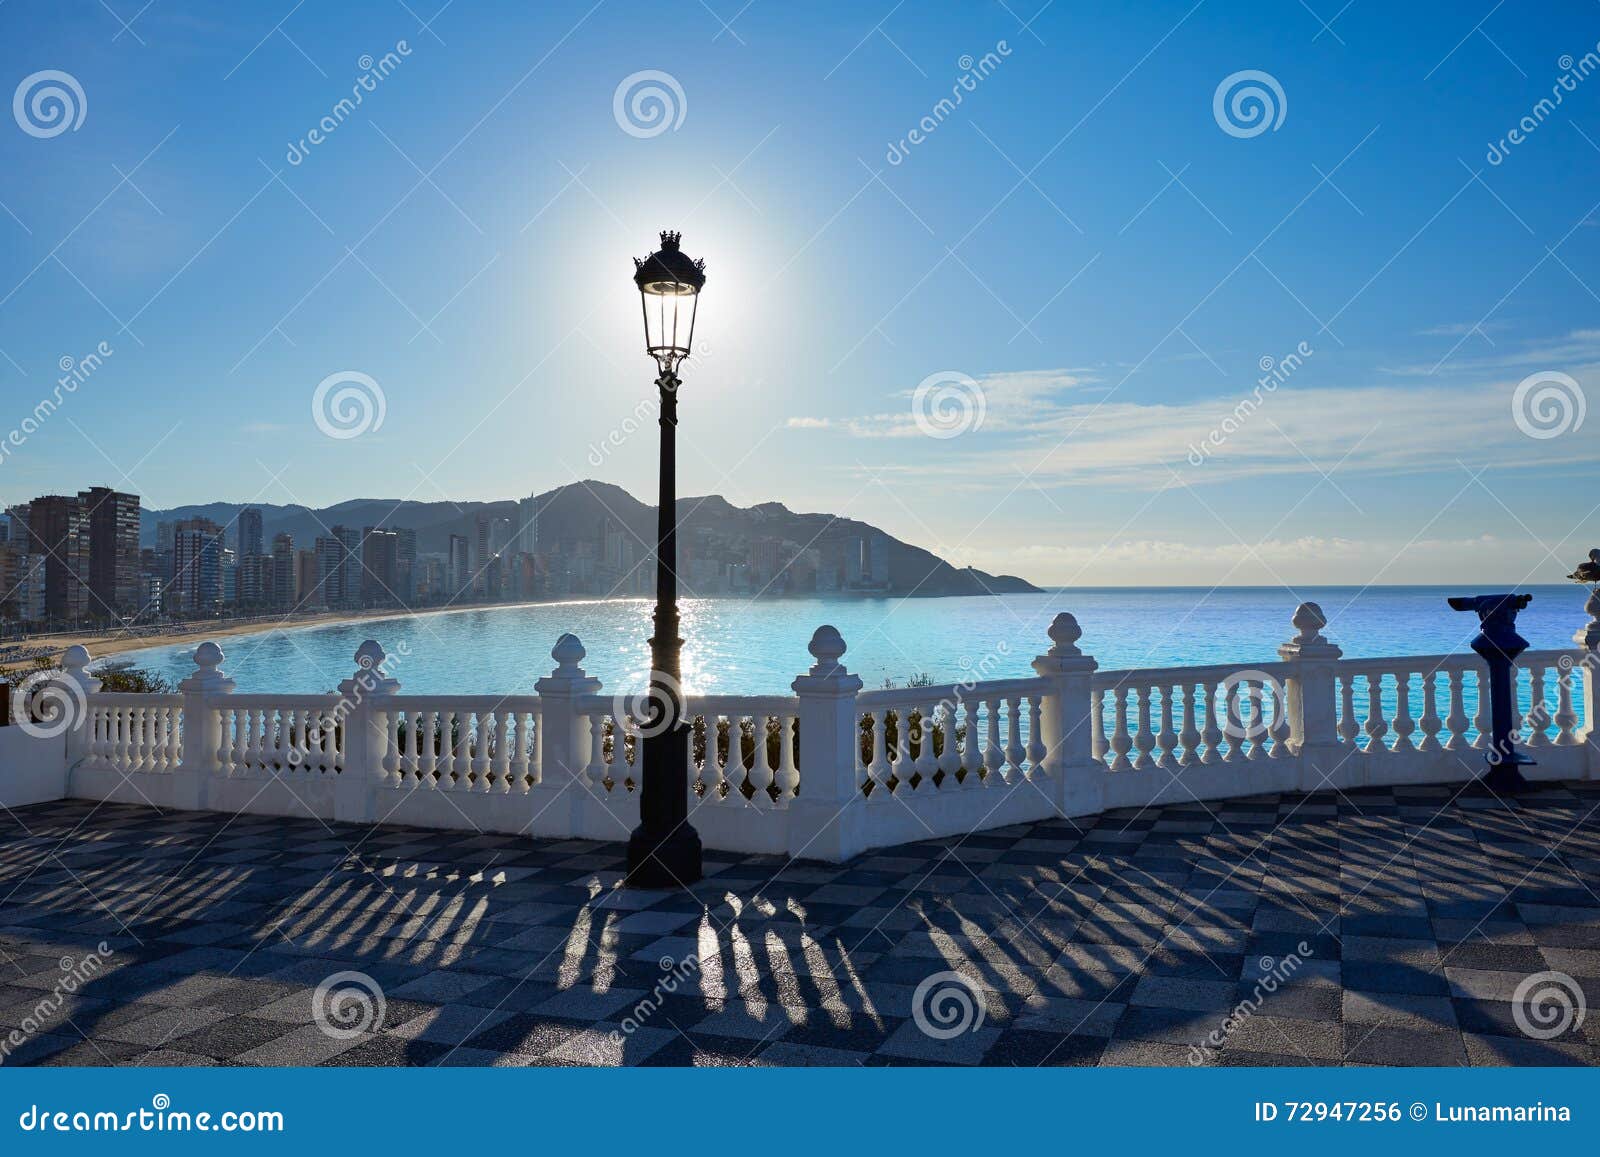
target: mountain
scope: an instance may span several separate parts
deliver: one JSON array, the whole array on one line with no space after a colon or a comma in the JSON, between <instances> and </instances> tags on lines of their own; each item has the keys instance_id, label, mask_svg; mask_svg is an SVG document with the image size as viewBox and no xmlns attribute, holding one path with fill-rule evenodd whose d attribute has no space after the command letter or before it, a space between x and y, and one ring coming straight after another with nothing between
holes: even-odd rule
<instances>
[{"instance_id":1,"label":"mountain","mask_svg":"<svg viewBox=\"0 0 1600 1157\"><path fill-rule=\"evenodd\" d=\"M827 560L860 550L857 541L883 537L889 595L945 596L1035 592L1038 588L1020 578L954 567L928 551L895 538L866 523L823 513L795 513L776 501L741 509L719 495L678 499L680 553L685 560L696 557L747 558L752 543L766 539L792 545L789 552L811 549ZM249 504L218 502L142 512L141 545L155 546L157 523L203 516L230 528L247 504L261 511L265 541L284 531L303 549L336 524L358 529L368 526L410 527L416 531L418 553L447 553L450 535L459 534L475 542L474 526L480 513L517 522L519 505L513 500L456 503L382 499L354 499L316 510L297 505ZM598 541L608 521L641 547L654 542L656 510L614 484L590 480L563 486L538 496L540 543L555 545Z\"/></svg>"}]
</instances>

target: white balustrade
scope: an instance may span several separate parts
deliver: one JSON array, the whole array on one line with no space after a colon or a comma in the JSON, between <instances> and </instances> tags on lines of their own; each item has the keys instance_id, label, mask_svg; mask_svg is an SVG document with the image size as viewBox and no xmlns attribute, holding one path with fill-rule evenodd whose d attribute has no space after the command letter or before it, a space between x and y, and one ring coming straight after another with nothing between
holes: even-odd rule
<instances>
[{"instance_id":1,"label":"white balustrade","mask_svg":"<svg viewBox=\"0 0 1600 1157\"><path fill-rule=\"evenodd\" d=\"M1100 671L1090 680L1094 712L1094 754L1106 763L1112 773L1158 768L1174 773L1187 766L1240 763L1289 757L1289 726L1283 664L1267 664L1252 668L1222 666ZM1108 696L1114 708L1108 714L1103 705ZM1153 729L1152 720L1159 720L1159 729Z\"/></svg>"},{"instance_id":2,"label":"white balustrade","mask_svg":"<svg viewBox=\"0 0 1600 1157\"><path fill-rule=\"evenodd\" d=\"M710 847L842 860L871 847L1119 806L1277 791L1461 780L1479 773L1488 718L1486 669L1475 654L1348 658L1320 633L1327 621L1315 604L1302 604L1293 617L1298 633L1272 662L1102 671L1076 645L1083 632L1069 614L1057 616L1033 677L866 691L842 663L845 644L833 628L819 628L809 648L817 663L783 696L690 695L684 704L691 815ZM83 726L68 735L69 791L90 798L145 798L162 806L224 808L558 836L621 840L636 823L647 743L639 722L581 668L582 643L567 634L551 652L558 665L532 695L403 695L375 641L362 644L355 676L327 695L235 694L214 643L196 648L196 672L172 695L102 693L80 649L66 663L87 704ZM1530 651L1518 663L1518 724L1543 778L1595 777L1600 751L1589 715L1597 694L1589 674L1600 656L1600 604L1579 648Z\"/></svg>"},{"instance_id":3,"label":"white balustrade","mask_svg":"<svg viewBox=\"0 0 1600 1157\"><path fill-rule=\"evenodd\" d=\"M387 786L417 790L490 794L526 794L540 782L539 722L540 704L537 696L490 696L452 697L393 695L381 700L386 720L381 782Z\"/></svg>"},{"instance_id":4,"label":"white balustrade","mask_svg":"<svg viewBox=\"0 0 1600 1157\"><path fill-rule=\"evenodd\" d=\"M875 691L856 695L860 723L858 780L869 804L939 793L1008 789L1040 775L1047 748L1041 733L1043 680L1023 679Z\"/></svg>"},{"instance_id":5,"label":"white balustrade","mask_svg":"<svg viewBox=\"0 0 1600 1157\"><path fill-rule=\"evenodd\" d=\"M182 695L172 694L96 693L90 701L85 726L87 731L86 764L91 767L114 768L127 773L167 773L176 768L181 758L182 728Z\"/></svg>"}]
</instances>

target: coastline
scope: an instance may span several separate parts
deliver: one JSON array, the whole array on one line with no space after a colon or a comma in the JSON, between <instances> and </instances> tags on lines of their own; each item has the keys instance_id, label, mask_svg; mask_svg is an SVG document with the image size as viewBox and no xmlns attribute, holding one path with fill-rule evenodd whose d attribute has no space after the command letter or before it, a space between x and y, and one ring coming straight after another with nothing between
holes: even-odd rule
<instances>
[{"instance_id":1,"label":"coastline","mask_svg":"<svg viewBox=\"0 0 1600 1157\"><path fill-rule=\"evenodd\" d=\"M406 617L417 612L376 610L369 612L332 612L265 621L230 623L225 620L196 626L188 630L164 630L148 634L116 633L84 633L25 639L17 644L25 649L40 647L47 648L53 661L58 663L66 650L75 645L84 645L96 661L134 652L190 643L197 645L202 642L308 627L331 626L362 621Z\"/></svg>"}]
</instances>

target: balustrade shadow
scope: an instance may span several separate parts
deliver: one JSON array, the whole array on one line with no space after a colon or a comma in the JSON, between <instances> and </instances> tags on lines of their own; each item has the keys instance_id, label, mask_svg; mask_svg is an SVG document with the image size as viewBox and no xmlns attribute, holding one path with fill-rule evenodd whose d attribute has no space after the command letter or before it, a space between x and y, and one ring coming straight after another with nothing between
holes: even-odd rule
<instances>
[{"instance_id":1,"label":"balustrade shadow","mask_svg":"<svg viewBox=\"0 0 1600 1157\"><path fill-rule=\"evenodd\" d=\"M845 869L788 863L778 857L729 857L695 888L644 906L637 893L617 891L614 849L588 842L459 837L414 828L328 829L314 821L194 815L151 817L141 808L105 804L74 838L51 850L89 807L45 804L0 822L0 917L0 949L40 969L6 991L8 1007L42 995L40 943L65 956L112 948L105 967L79 987L42 1034L93 1037L129 1024L128 1006L215 1008L310 1027L313 988L337 971L362 971L386 991L388 1029L435 1013L449 1035L426 1032L392 1046L385 1063L434 1064L480 1033L514 1051L516 1034L543 1016L578 1034L586 1023L608 1030L625 1017L687 1037L743 1038L758 1053L764 1028L794 1044L872 1050L908 1018L914 988L935 971L959 972L980 989L991 1028L1029 1027L1061 1038L1139 1037L1196 1045L1248 1001L1254 1014L1340 1022L1345 992L1452 995L1444 967L1494 941L1496 917L1515 917L1514 905L1562 906L1576 901L1569 873L1535 870L1519 881L1496 869L1541 855L1565 835L1547 814L1504 806L1483 792L1460 793L1463 805L1426 823L1396 816L1389 795L1359 791L1226 804L1220 826L1205 805L1162 808L1158 822L1110 812L1085 829L1060 819L1026 827L1042 844L1018 853L1015 833L994 832L869 854ZM681 1052L646 1050L642 1036L618 1033L612 1052L567 1060L669 1062ZM270 1003L231 1010L226 977L272 988ZM1263 956L1278 961L1311 949L1284 983L1262 994ZM693 979L663 996L663 962L694 957ZM1558 1046L1561 1042L1519 1041L1531 1064L1567 1061ZM191 1029L174 1013L170 1038L127 1043L180 1051ZM1481 1029L1510 1017L1487 999L1471 1011ZM1308 1058L1336 1064L1363 1046L1362 1025L1342 1036L1344 1056ZM1224 1045L1204 1063L1250 1062L1251 1049ZM561 993L575 994L566 1011L533 1011ZM46 1059L53 1044L14 1053L12 1062ZM876 889L887 898L871 906L854 900ZM1547 967L1528 944L1528 972ZM672 918L626 923L643 912Z\"/></svg>"}]
</instances>

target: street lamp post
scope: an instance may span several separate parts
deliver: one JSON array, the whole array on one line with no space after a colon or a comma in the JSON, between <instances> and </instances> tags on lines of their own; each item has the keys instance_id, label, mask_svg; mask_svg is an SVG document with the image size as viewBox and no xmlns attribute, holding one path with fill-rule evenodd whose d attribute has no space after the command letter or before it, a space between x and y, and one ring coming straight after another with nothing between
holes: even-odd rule
<instances>
[{"instance_id":1,"label":"street lamp post","mask_svg":"<svg viewBox=\"0 0 1600 1157\"><path fill-rule=\"evenodd\" d=\"M658 888L692 884L702 876L701 839L688 820L689 766L689 727L685 719L681 679L676 540L675 436L677 421L678 368L690 353L698 295L705 282L704 265L681 252L678 232L661 232L661 249L645 259L636 259L635 283L641 294L647 349L658 365L660 447L655 606L648 716L641 723L640 825L631 833L628 845L628 882L631 886Z\"/></svg>"}]
</instances>

